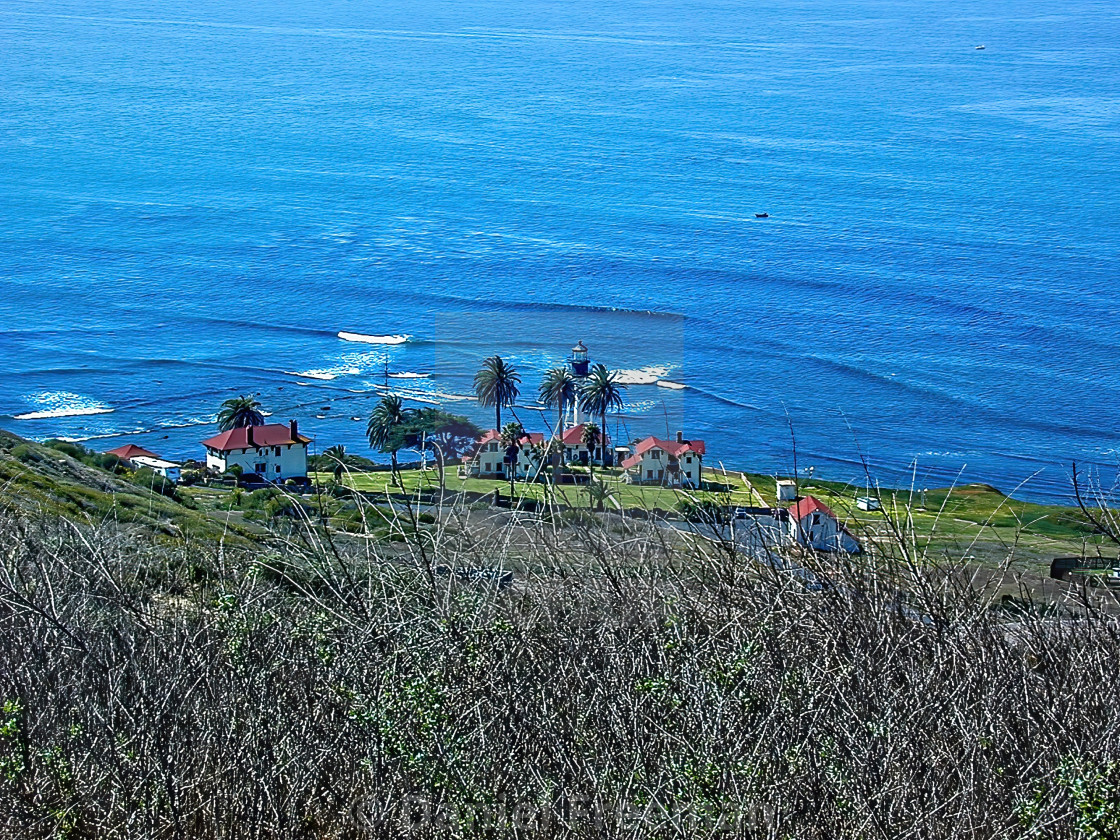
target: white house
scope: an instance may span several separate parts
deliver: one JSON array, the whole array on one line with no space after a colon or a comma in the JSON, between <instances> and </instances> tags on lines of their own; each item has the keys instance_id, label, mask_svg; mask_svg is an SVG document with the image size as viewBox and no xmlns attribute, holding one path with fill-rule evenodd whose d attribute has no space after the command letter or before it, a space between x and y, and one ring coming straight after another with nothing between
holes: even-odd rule
<instances>
[{"instance_id":1,"label":"white house","mask_svg":"<svg viewBox=\"0 0 1120 840\"><path fill-rule=\"evenodd\" d=\"M561 437L561 441L564 447L564 462L569 463L575 463L586 464L594 459L595 464L599 462L599 458L582 441L583 432L586 424L581 423L566 430ZM602 438L601 445L609 450L611 446L609 435L600 429Z\"/></svg>"},{"instance_id":2,"label":"white house","mask_svg":"<svg viewBox=\"0 0 1120 840\"><path fill-rule=\"evenodd\" d=\"M861 551L861 546L834 514L824 503L812 496L807 496L802 498L789 508L789 522L790 536L796 543L820 551L857 553Z\"/></svg>"},{"instance_id":3,"label":"white house","mask_svg":"<svg viewBox=\"0 0 1120 840\"><path fill-rule=\"evenodd\" d=\"M106 454L116 455L123 463L135 469L146 468L176 483L180 480L181 468L179 464L162 459L154 453L134 444L129 444L110 450Z\"/></svg>"},{"instance_id":4,"label":"white house","mask_svg":"<svg viewBox=\"0 0 1120 840\"><path fill-rule=\"evenodd\" d=\"M130 461L138 467L147 468L173 482L178 483L181 476L181 468L179 464L156 457L142 456L134 456Z\"/></svg>"},{"instance_id":5,"label":"white house","mask_svg":"<svg viewBox=\"0 0 1120 840\"><path fill-rule=\"evenodd\" d=\"M228 472L234 465L239 466L244 474L255 474L268 481L276 482L294 478L298 479L307 477L307 450L311 439L298 433L296 420L289 425L272 424L231 429L201 442L206 449L206 467L220 473Z\"/></svg>"},{"instance_id":6,"label":"white house","mask_svg":"<svg viewBox=\"0 0 1120 840\"><path fill-rule=\"evenodd\" d=\"M636 444L633 454L620 463L625 472L625 480L630 483L666 485L672 487L700 487L702 478L702 463L706 448L703 440L683 440L683 433L678 432L675 441L660 440L655 437L649 437Z\"/></svg>"},{"instance_id":7,"label":"white house","mask_svg":"<svg viewBox=\"0 0 1120 840\"><path fill-rule=\"evenodd\" d=\"M501 442L501 433L496 430L489 430L476 441L471 455L464 457L463 462L465 474L470 477L497 479L508 479L508 466L505 462L506 449ZM540 433L527 433L519 440L518 455L515 477L521 479L533 476L538 468L538 463L534 456L534 447L544 441L544 435Z\"/></svg>"}]
</instances>

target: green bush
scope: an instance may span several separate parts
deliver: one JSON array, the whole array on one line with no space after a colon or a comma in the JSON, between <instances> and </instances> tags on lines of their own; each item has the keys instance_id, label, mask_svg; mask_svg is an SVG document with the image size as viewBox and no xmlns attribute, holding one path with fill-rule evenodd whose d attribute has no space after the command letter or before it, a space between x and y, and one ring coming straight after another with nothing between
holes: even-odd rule
<instances>
[{"instance_id":1,"label":"green bush","mask_svg":"<svg viewBox=\"0 0 1120 840\"><path fill-rule=\"evenodd\" d=\"M174 500L178 499L177 487L175 483L147 468L142 468L129 475L129 481L137 486L153 491L158 494Z\"/></svg>"},{"instance_id":2,"label":"green bush","mask_svg":"<svg viewBox=\"0 0 1120 840\"><path fill-rule=\"evenodd\" d=\"M302 507L296 500L289 496L276 495L268 500L264 507L265 514L270 518L276 518L284 516L295 517L299 516L302 511Z\"/></svg>"},{"instance_id":3,"label":"green bush","mask_svg":"<svg viewBox=\"0 0 1120 840\"><path fill-rule=\"evenodd\" d=\"M249 492L244 498L242 503L245 508L250 509L265 509L270 502L282 492L277 489L269 487Z\"/></svg>"},{"instance_id":4,"label":"green bush","mask_svg":"<svg viewBox=\"0 0 1120 840\"><path fill-rule=\"evenodd\" d=\"M84 447L72 442L57 440L50 440L46 442L45 446L80 461L84 461L91 453Z\"/></svg>"}]
</instances>

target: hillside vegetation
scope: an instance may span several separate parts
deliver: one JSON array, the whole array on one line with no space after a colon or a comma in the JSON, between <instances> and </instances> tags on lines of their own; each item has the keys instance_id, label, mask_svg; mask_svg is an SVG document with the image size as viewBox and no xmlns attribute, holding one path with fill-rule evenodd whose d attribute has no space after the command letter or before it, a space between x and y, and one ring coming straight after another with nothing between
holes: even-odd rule
<instances>
[{"instance_id":1,"label":"hillside vegetation","mask_svg":"<svg viewBox=\"0 0 1120 840\"><path fill-rule=\"evenodd\" d=\"M1120 685L1114 678L1120 628L1106 591L1074 587L1048 601L999 595L1012 585L878 549L848 560L789 553L786 572L747 559L730 545L615 516L558 516L450 508L425 525L406 507L398 511L396 542L328 532L307 519L239 543L220 542L204 529L220 524L209 513L144 495L122 479L89 474L73 458L35 464L8 453L2 467L37 497L0 515L0 834L15 838L711 837L870 838L923 837L1105 838L1120 832ZM127 522L88 501L81 489L136 496L152 505ZM517 567L511 587L455 571Z\"/></svg>"}]
</instances>

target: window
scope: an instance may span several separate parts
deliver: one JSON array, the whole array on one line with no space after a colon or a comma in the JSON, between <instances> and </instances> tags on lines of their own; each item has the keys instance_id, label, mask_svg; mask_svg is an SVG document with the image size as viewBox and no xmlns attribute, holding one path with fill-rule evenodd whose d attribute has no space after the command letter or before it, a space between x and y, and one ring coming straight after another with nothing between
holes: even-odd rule
<instances>
[{"instance_id":1,"label":"window","mask_svg":"<svg viewBox=\"0 0 1120 840\"><path fill-rule=\"evenodd\" d=\"M686 460L686 464L692 464L692 458L691 456L687 456L685 460Z\"/></svg>"},{"instance_id":2,"label":"window","mask_svg":"<svg viewBox=\"0 0 1120 840\"><path fill-rule=\"evenodd\" d=\"M653 471L651 470L647 470L646 478L648 479L652 479L653 477Z\"/></svg>"},{"instance_id":3,"label":"window","mask_svg":"<svg viewBox=\"0 0 1120 840\"><path fill-rule=\"evenodd\" d=\"M254 464L254 471L259 474L265 473L267 465L264 462Z\"/></svg>"},{"instance_id":4,"label":"window","mask_svg":"<svg viewBox=\"0 0 1120 840\"><path fill-rule=\"evenodd\" d=\"M661 450L652 450L651 453L652 458L656 460L661 460Z\"/></svg>"},{"instance_id":5,"label":"window","mask_svg":"<svg viewBox=\"0 0 1120 840\"><path fill-rule=\"evenodd\" d=\"M275 469L276 473L280 473L281 471L281 467L280 465L276 465Z\"/></svg>"},{"instance_id":6,"label":"window","mask_svg":"<svg viewBox=\"0 0 1120 840\"><path fill-rule=\"evenodd\" d=\"M812 525L819 525L821 521L819 512L815 512L813 514Z\"/></svg>"},{"instance_id":7,"label":"window","mask_svg":"<svg viewBox=\"0 0 1120 840\"><path fill-rule=\"evenodd\" d=\"M274 456L279 457L281 454L281 449L279 446L275 446L277 447L274 447Z\"/></svg>"}]
</instances>

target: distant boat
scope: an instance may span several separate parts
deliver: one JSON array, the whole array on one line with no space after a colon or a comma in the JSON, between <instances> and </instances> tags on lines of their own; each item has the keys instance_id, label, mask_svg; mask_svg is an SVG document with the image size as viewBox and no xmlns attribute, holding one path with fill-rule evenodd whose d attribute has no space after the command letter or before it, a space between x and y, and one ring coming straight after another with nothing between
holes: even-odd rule
<instances>
[{"instance_id":1,"label":"distant boat","mask_svg":"<svg viewBox=\"0 0 1120 840\"><path fill-rule=\"evenodd\" d=\"M769 218L769 214L764 212L765 213L757 213L756 212L755 217L760 219L765 218Z\"/></svg>"},{"instance_id":2,"label":"distant boat","mask_svg":"<svg viewBox=\"0 0 1120 840\"><path fill-rule=\"evenodd\" d=\"M982 50L986 49L985 45L982 44L975 47L976 50Z\"/></svg>"}]
</instances>

